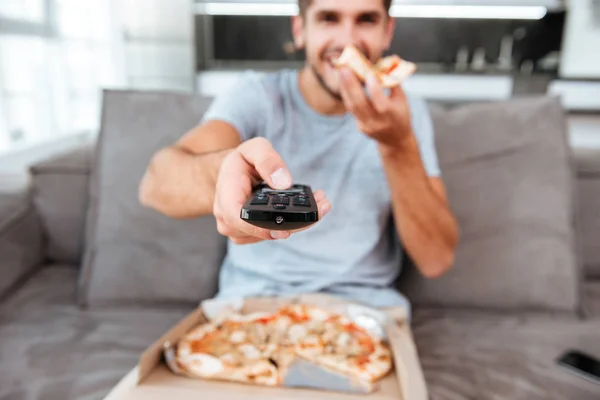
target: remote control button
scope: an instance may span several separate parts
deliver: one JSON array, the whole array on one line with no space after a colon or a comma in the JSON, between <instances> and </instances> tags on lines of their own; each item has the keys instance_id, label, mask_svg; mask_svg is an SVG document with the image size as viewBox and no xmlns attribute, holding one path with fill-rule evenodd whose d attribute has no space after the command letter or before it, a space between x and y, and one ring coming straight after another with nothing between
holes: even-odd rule
<instances>
[{"instance_id":1,"label":"remote control button","mask_svg":"<svg viewBox=\"0 0 600 400\"><path fill-rule=\"evenodd\" d=\"M273 196L272 201L273 204L280 204L289 205L290 203L290 198L285 195L275 195L277 196Z\"/></svg>"},{"instance_id":2,"label":"remote control button","mask_svg":"<svg viewBox=\"0 0 600 400\"><path fill-rule=\"evenodd\" d=\"M277 225L281 225L285 220L284 221L284 217L280 216L276 216L274 220L274 221Z\"/></svg>"},{"instance_id":3,"label":"remote control button","mask_svg":"<svg viewBox=\"0 0 600 400\"><path fill-rule=\"evenodd\" d=\"M286 208L286 205L282 204L274 204L273 207L274 208L278 210L282 210Z\"/></svg>"},{"instance_id":4,"label":"remote control button","mask_svg":"<svg viewBox=\"0 0 600 400\"><path fill-rule=\"evenodd\" d=\"M309 196L297 196L294 200L293 205L296 206L301 206L310 207L310 201L308 197Z\"/></svg>"},{"instance_id":5,"label":"remote control button","mask_svg":"<svg viewBox=\"0 0 600 400\"><path fill-rule=\"evenodd\" d=\"M269 201L269 197L265 196L258 195L254 197L251 202L251 205L267 205Z\"/></svg>"}]
</instances>

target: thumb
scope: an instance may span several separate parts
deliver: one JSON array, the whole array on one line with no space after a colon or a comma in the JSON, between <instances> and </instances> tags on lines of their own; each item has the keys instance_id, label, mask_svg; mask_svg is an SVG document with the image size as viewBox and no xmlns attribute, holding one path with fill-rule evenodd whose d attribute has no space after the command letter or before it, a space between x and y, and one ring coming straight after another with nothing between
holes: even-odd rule
<instances>
[{"instance_id":1,"label":"thumb","mask_svg":"<svg viewBox=\"0 0 600 400\"><path fill-rule=\"evenodd\" d=\"M260 176L271 188L283 190L289 188L292 184L292 177L286 165L281 157L275 150L267 139L263 138L253 138L241 144L238 149L244 159L257 171Z\"/></svg>"},{"instance_id":2,"label":"thumb","mask_svg":"<svg viewBox=\"0 0 600 400\"><path fill-rule=\"evenodd\" d=\"M282 167L277 169L266 179L263 177L264 180L268 182L269 186L276 189L288 189L292 184L292 179L290 174L285 167Z\"/></svg>"}]
</instances>

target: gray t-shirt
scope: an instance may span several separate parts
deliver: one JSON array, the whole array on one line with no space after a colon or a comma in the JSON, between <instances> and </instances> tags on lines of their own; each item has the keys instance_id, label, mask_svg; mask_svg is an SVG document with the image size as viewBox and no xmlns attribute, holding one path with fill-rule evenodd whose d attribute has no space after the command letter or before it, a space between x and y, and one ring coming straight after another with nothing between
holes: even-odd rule
<instances>
[{"instance_id":1,"label":"gray t-shirt","mask_svg":"<svg viewBox=\"0 0 600 400\"><path fill-rule=\"evenodd\" d=\"M225 121L236 127L244 140L259 136L267 138L286 163L295 183L308 184L315 190L323 189L332 206L330 213L310 229L293 235L288 240L268 241L250 245L236 245L230 242L220 275L219 297L290 295L311 292L329 293L377 307L405 306L409 310L409 304L393 285L401 270L401 246L393 225L390 193L376 143L358 129L356 121L352 115L326 116L318 113L306 103L298 88L298 72L293 69L270 73L246 72L232 88L215 99L202 120L217 119ZM418 141L425 168L429 176L438 176L439 170L435 149L433 129L426 102L407 93L411 109L413 128Z\"/></svg>"}]
</instances>

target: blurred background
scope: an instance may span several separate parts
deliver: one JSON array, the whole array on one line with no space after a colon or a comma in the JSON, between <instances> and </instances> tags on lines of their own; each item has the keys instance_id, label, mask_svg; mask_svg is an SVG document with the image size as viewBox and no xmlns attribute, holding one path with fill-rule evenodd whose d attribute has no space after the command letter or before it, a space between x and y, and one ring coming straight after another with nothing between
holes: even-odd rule
<instances>
[{"instance_id":1,"label":"blurred background","mask_svg":"<svg viewBox=\"0 0 600 400\"><path fill-rule=\"evenodd\" d=\"M249 68L259 70L302 66L304 55L291 47L290 16L297 12L295 0L236 1L148 0L0 0L0 171L15 168L37 154L61 149L77 141L94 139L99 127L102 88L178 91L214 95L231 83L240 72ZM501 100L516 96L550 93L561 96L565 110L570 114L571 142L574 146L600 147L600 0L403 0L394 2L392 12L398 27L391 51L419 64L419 72L406 83L407 88L433 101L452 103Z\"/></svg>"}]
</instances>

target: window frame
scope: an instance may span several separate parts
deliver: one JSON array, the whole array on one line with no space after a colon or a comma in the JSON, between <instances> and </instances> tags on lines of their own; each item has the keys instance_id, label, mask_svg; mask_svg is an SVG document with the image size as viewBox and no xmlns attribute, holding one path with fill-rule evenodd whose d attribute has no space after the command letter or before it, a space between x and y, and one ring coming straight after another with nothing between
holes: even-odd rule
<instances>
[{"instance_id":1,"label":"window frame","mask_svg":"<svg viewBox=\"0 0 600 400\"><path fill-rule=\"evenodd\" d=\"M49 38L56 37L58 32L56 14L56 0L43 0L44 6L44 15L43 22L33 22L20 19L8 18L0 16L0 35L28 35Z\"/></svg>"}]
</instances>

